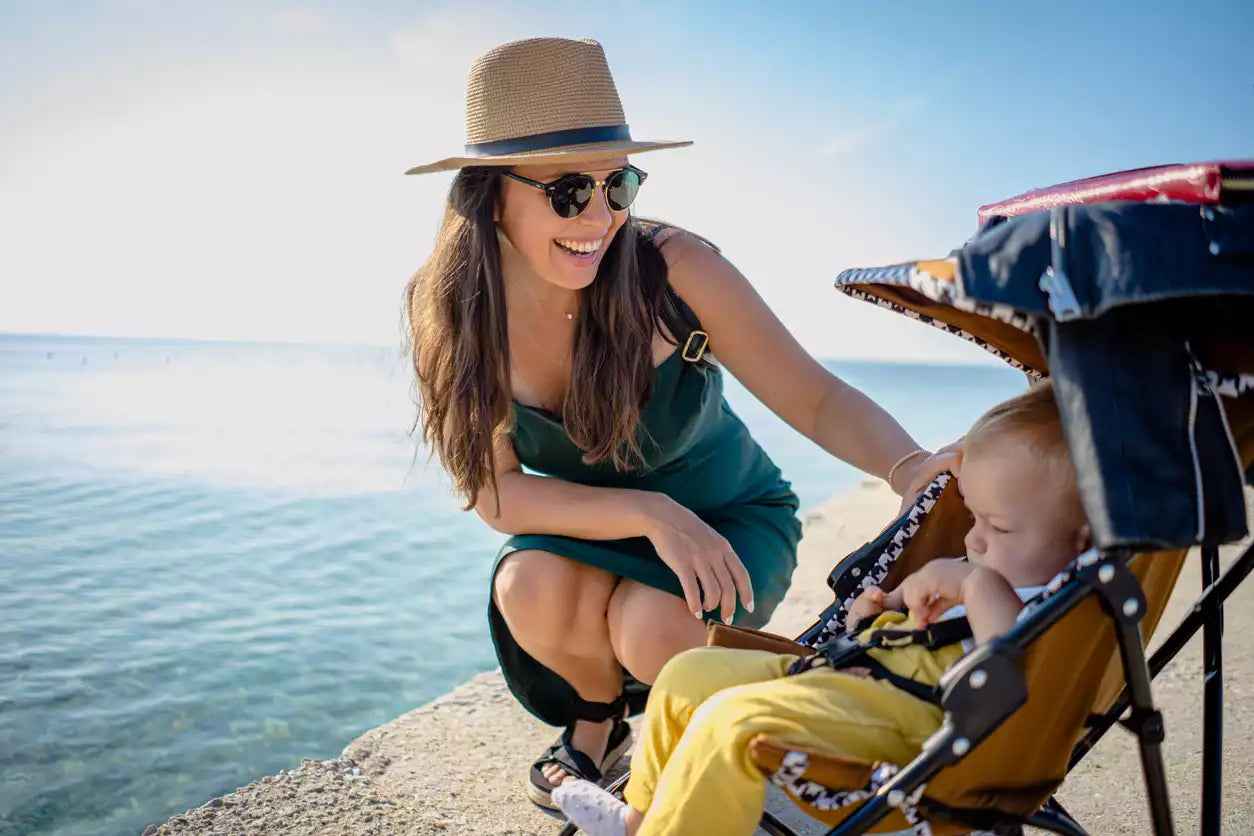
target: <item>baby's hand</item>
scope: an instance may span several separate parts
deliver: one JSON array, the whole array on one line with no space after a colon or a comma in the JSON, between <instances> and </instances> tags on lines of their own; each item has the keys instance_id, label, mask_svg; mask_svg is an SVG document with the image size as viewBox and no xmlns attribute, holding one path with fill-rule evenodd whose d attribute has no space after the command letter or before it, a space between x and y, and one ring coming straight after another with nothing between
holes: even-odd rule
<instances>
[{"instance_id":1,"label":"baby's hand","mask_svg":"<svg viewBox=\"0 0 1254 836\"><path fill-rule=\"evenodd\" d=\"M886 609L885 601L885 593L877 586L871 586L862 591L849 607L845 622L850 629L866 618L877 615Z\"/></svg>"},{"instance_id":2,"label":"baby's hand","mask_svg":"<svg viewBox=\"0 0 1254 836\"><path fill-rule=\"evenodd\" d=\"M963 583L974 568L973 564L959 559L937 559L931 561L902 581L900 589L903 602L915 619L917 626L923 628L934 622L942 614L953 607L964 603L963 596Z\"/></svg>"}]
</instances>

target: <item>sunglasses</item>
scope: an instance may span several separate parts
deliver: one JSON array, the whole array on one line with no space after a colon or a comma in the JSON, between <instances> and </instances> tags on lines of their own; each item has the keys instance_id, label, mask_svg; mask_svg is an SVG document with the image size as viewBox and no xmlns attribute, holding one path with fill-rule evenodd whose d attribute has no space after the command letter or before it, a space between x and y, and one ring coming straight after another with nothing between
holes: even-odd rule
<instances>
[{"instance_id":1,"label":"sunglasses","mask_svg":"<svg viewBox=\"0 0 1254 836\"><path fill-rule=\"evenodd\" d=\"M631 165L612 173L603 180L597 180L589 174L576 173L563 176L549 183L544 183L526 178L509 171L504 172L505 176L544 191L548 197L553 210L558 216L568 219L576 217L583 212L592 201L597 185L603 188L607 204L612 211L624 211L633 203L641 185L647 177L647 173Z\"/></svg>"}]
</instances>

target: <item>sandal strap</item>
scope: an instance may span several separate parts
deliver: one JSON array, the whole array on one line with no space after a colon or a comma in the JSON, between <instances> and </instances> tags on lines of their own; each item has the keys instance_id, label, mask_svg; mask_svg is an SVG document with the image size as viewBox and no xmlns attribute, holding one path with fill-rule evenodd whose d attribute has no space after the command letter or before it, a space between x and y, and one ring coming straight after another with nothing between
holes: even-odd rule
<instances>
[{"instance_id":1,"label":"sandal strap","mask_svg":"<svg viewBox=\"0 0 1254 836\"><path fill-rule=\"evenodd\" d=\"M533 766L533 770L537 770L547 764L551 763L559 765L567 772L584 779L595 783L603 780L603 775L600 769L587 755L573 748L570 744L569 729L556 744L552 746L544 756L537 760Z\"/></svg>"},{"instance_id":2,"label":"sandal strap","mask_svg":"<svg viewBox=\"0 0 1254 836\"><path fill-rule=\"evenodd\" d=\"M614 700L607 703L599 703L586 701L576 695L576 699L573 712L575 719L584 720L592 722L602 722L609 719L619 719L623 717L627 705L625 694L621 694Z\"/></svg>"}]
</instances>

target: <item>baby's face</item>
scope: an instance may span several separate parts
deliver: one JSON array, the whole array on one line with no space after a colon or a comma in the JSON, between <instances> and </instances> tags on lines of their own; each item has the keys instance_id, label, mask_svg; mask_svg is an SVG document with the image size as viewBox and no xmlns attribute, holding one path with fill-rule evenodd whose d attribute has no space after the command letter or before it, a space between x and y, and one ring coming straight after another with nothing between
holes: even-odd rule
<instances>
[{"instance_id":1,"label":"baby's face","mask_svg":"<svg viewBox=\"0 0 1254 836\"><path fill-rule=\"evenodd\" d=\"M1042 585L1047 582L1087 547L1088 530L1077 514L1067 494L1069 478L1064 469L1036 454L1025 445L1008 440L997 440L974 456L964 455L958 482L966 505L974 518L974 525L964 541L970 561L998 571L1015 587Z\"/></svg>"}]
</instances>

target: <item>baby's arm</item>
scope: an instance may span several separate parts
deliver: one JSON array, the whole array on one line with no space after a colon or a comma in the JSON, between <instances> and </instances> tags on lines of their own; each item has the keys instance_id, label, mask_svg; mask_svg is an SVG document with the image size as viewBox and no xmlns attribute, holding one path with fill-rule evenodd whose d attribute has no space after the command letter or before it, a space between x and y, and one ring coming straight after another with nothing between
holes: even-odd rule
<instances>
[{"instance_id":1,"label":"baby's arm","mask_svg":"<svg viewBox=\"0 0 1254 836\"><path fill-rule=\"evenodd\" d=\"M999 572L975 565L962 584L962 594L967 612L967 616L976 644L981 645L1007 632L1014 624L1023 607L1024 603L1009 582Z\"/></svg>"},{"instance_id":2,"label":"baby's arm","mask_svg":"<svg viewBox=\"0 0 1254 836\"><path fill-rule=\"evenodd\" d=\"M976 644L982 644L1010 629L1024 605L1009 582L998 572L964 560L939 558L931 561L905 579L900 588L906 605L920 627L926 627L955 605L964 605Z\"/></svg>"}]
</instances>

